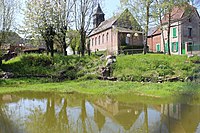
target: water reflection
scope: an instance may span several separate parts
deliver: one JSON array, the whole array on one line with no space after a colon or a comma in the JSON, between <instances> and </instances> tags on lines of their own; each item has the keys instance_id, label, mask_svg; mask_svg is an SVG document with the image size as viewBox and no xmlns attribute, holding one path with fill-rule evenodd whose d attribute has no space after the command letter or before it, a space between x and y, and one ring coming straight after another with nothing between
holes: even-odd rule
<instances>
[{"instance_id":1,"label":"water reflection","mask_svg":"<svg viewBox=\"0 0 200 133\"><path fill-rule=\"evenodd\" d=\"M200 133L200 105L180 104L162 104L160 105L156 104L148 105L143 103L139 103L135 101L131 102L120 102L109 97L100 98L96 100L93 100L80 95L67 95L62 97L55 94L48 94L44 93L40 94L26 93L27 94L4 95L0 96L0 133L94 133L98 132L105 133L121 133L125 132L136 133L172 133Z\"/></svg>"}]
</instances>

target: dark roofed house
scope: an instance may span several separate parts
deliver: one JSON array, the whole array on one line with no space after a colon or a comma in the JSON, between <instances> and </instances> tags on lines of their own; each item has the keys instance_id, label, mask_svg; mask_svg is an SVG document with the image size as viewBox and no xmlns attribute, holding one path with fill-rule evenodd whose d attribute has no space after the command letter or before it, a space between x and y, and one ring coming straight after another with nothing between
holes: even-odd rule
<instances>
[{"instance_id":1,"label":"dark roofed house","mask_svg":"<svg viewBox=\"0 0 200 133\"><path fill-rule=\"evenodd\" d=\"M140 26L136 20L129 11L127 8L123 13L119 14L121 15L114 16L107 20L104 19L104 14L99 4L93 16L93 25L94 29L92 31L89 35L90 43L90 49L92 52L99 51L106 51L110 54L118 54L121 49L122 51L122 47L126 47L126 46L130 47L139 46L143 47L143 43L142 45L143 39L142 30Z\"/></svg>"}]
</instances>

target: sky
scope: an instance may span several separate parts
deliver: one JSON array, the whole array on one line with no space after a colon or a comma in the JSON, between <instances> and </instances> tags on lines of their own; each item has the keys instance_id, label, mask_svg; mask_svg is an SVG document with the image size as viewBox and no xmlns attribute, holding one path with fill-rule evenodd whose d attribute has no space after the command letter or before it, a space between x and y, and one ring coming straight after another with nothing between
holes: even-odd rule
<instances>
[{"instance_id":1,"label":"sky","mask_svg":"<svg viewBox=\"0 0 200 133\"><path fill-rule=\"evenodd\" d=\"M120 4L120 0L104 0L103 3L100 4L101 7L105 15L105 19L108 19L112 17L115 13L119 12ZM18 21L17 25L20 26L18 25L23 25L23 17L25 17L21 14L18 14L17 17L17 23ZM20 5L23 7L20 8L24 8L24 6L21 5L25 5L23 4Z\"/></svg>"},{"instance_id":2,"label":"sky","mask_svg":"<svg viewBox=\"0 0 200 133\"><path fill-rule=\"evenodd\" d=\"M120 5L120 0L105 0L104 3L103 2L101 6L103 11L105 15L105 19L111 18L114 14L115 13L119 11Z\"/></svg>"}]
</instances>

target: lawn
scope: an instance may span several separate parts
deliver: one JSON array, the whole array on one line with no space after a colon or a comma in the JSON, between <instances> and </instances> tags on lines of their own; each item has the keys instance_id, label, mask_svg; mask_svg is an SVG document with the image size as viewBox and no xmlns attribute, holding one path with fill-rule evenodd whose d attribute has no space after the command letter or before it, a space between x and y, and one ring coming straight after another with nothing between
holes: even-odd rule
<instances>
[{"instance_id":1,"label":"lawn","mask_svg":"<svg viewBox=\"0 0 200 133\"><path fill-rule=\"evenodd\" d=\"M1 87L0 88L0 93L8 93L15 92L28 91L45 92L76 93L90 94L99 95L113 95L124 94L128 93L135 94L140 96L161 97L166 97L178 95L196 95L200 96L200 85L195 83L176 82L172 83L168 82L160 84L161 83L148 83L132 82L126 81L128 82L119 81L115 82L109 81L91 80L83 81L69 81L54 83L46 83L39 81L35 79L11 79L9 80L0 80Z\"/></svg>"}]
</instances>

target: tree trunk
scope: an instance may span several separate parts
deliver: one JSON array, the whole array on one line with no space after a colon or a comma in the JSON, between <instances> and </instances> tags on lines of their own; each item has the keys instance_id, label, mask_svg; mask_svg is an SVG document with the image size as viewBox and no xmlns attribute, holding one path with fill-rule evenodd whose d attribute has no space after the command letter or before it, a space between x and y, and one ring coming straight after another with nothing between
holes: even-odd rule
<instances>
[{"instance_id":1,"label":"tree trunk","mask_svg":"<svg viewBox=\"0 0 200 133\"><path fill-rule=\"evenodd\" d=\"M145 35L144 48L144 54L148 53L147 52L147 38L148 34L149 22L149 14L150 2L147 1L146 10L146 22L145 31Z\"/></svg>"},{"instance_id":2,"label":"tree trunk","mask_svg":"<svg viewBox=\"0 0 200 133\"><path fill-rule=\"evenodd\" d=\"M67 50L66 52L67 47L66 40L65 42L65 37L63 37L63 55L66 56L67 56Z\"/></svg>"},{"instance_id":3,"label":"tree trunk","mask_svg":"<svg viewBox=\"0 0 200 133\"><path fill-rule=\"evenodd\" d=\"M0 67L2 65L2 61L3 53L1 49L0 50ZM0 49L2 44L0 40Z\"/></svg>"},{"instance_id":4,"label":"tree trunk","mask_svg":"<svg viewBox=\"0 0 200 133\"><path fill-rule=\"evenodd\" d=\"M49 43L50 47L51 57L55 56L54 55L53 40L52 39Z\"/></svg>"},{"instance_id":5,"label":"tree trunk","mask_svg":"<svg viewBox=\"0 0 200 133\"><path fill-rule=\"evenodd\" d=\"M81 56L84 56L85 54L85 38L86 34L84 30L82 28L80 34L81 36L81 40L80 41L81 47L80 45Z\"/></svg>"},{"instance_id":6,"label":"tree trunk","mask_svg":"<svg viewBox=\"0 0 200 133\"><path fill-rule=\"evenodd\" d=\"M166 49L165 48L165 44L164 31L163 26L161 13L161 9L159 7L159 18L161 31L162 38L164 50L163 54L164 53L165 54ZM156 0L157 4L158 6L159 4L158 0Z\"/></svg>"},{"instance_id":7,"label":"tree trunk","mask_svg":"<svg viewBox=\"0 0 200 133\"><path fill-rule=\"evenodd\" d=\"M1 56L3 55L0 55L0 67L2 64L2 57Z\"/></svg>"},{"instance_id":8,"label":"tree trunk","mask_svg":"<svg viewBox=\"0 0 200 133\"><path fill-rule=\"evenodd\" d=\"M168 54L171 55L170 48L170 35L171 21L171 11L169 11L169 13L168 18L169 16L168 25L168 32L167 36L168 40L167 43L168 41Z\"/></svg>"},{"instance_id":9,"label":"tree trunk","mask_svg":"<svg viewBox=\"0 0 200 133\"><path fill-rule=\"evenodd\" d=\"M75 49L73 49L73 55L77 54L75 53Z\"/></svg>"},{"instance_id":10,"label":"tree trunk","mask_svg":"<svg viewBox=\"0 0 200 133\"><path fill-rule=\"evenodd\" d=\"M91 55L90 46L90 41L88 39L87 45L87 49L89 57Z\"/></svg>"}]
</instances>

